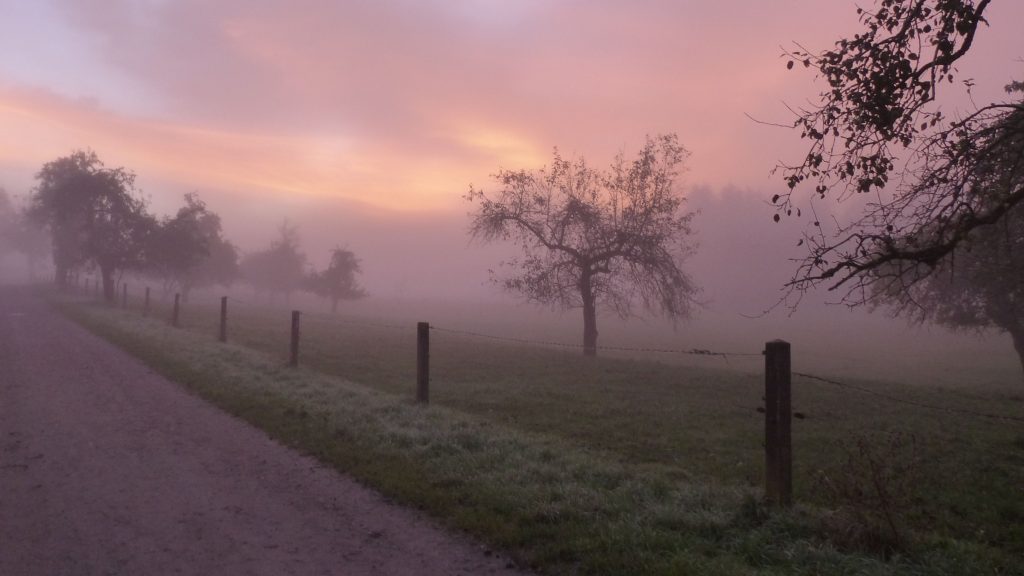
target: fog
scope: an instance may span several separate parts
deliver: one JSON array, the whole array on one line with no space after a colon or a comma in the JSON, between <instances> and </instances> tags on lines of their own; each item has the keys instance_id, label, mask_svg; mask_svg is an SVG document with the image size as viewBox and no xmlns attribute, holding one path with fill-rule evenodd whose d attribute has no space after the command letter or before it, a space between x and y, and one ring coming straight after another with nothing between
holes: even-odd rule
<instances>
[{"instance_id":1,"label":"fog","mask_svg":"<svg viewBox=\"0 0 1024 576\"><path fill-rule=\"evenodd\" d=\"M873 311L838 304L839 295L824 289L801 295L786 292L801 251L796 245L803 223L790 220L774 223L765 191L686 186L687 209L697 212L693 239L698 246L683 266L700 287L700 305L691 317L675 324L637 308L637 316L621 320L611 310L598 310L599 346L670 350L703 350L757 354L766 341L778 338L794 343L794 368L837 377L865 378L958 388L979 386L1013 389L1017 384L1019 367L1009 337L992 332L954 332L938 326L909 326L904 320L890 318L884 309ZM360 281L369 296L340 304L340 315L408 324L425 320L437 326L491 335L579 345L582 328L580 310L564 310L527 303L517 294L505 292L491 280L490 271L519 250L513 245L476 243L467 235L469 203L460 211L398 213L354 202L316 199L284 203L251 203L232 209L234 195L211 193L203 197L223 219L225 236L247 253L268 246L285 220L297 226L301 248L312 268L323 269L331 249L340 246L353 251L361 261ZM707 358L663 352L603 353L748 371L761 370L759 357ZM3 282L23 282L31 279L23 256L7 252L0 261ZM301 291L271 305L314 311L328 311L327 302ZM230 288L216 287L202 291L203 295L231 294L263 303L242 280Z\"/></svg>"},{"instance_id":2,"label":"fog","mask_svg":"<svg viewBox=\"0 0 1024 576\"><path fill-rule=\"evenodd\" d=\"M675 325L651 315L622 320L603 309L598 316L600 345L758 352L766 339L782 338L795 343L795 364L830 373L955 386L965 383L1015 385L1019 370L1009 338L996 334L956 334L933 326L910 327L884 313L838 306L839 295L823 289L781 302L802 251L796 245L807 219L772 220L767 200L784 186L771 167L802 152L797 134L751 120L790 122L786 105L803 103L818 87L807 74L786 72L780 49L796 41L822 48L857 26L852 3L808 6L654 2L641 11L631 3L602 2L599 9L583 11L569 2L401 4L311 2L302 13L283 3L150 2L129 7L121 2L41 2L17 6L0 41L8 55L27 49L33 57L0 59L0 186L23 199L42 164L77 149L94 148L106 164L131 169L152 213L170 217L193 190L223 219L223 235L246 254L268 247L284 221L297 226L301 248L313 268L324 269L334 247L348 248L360 259L367 298L342 304L341 313L394 317L576 343L581 333L580 311L548 309L524 303L491 283L488 271L518 252L514 246L470 242L465 194L470 186L493 187L489 175L500 169L536 169L549 161L553 147L605 167L617 152L632 154L647 134L675 132L692 153L680 184L695 218L696 251L683 266L702 289L694 316ZM996 97L1019 66L1021 4L1008 2L993 8L992 24L963 63L978 102ZM21 256L4 252L0 265L3 281L25 281L30 277ZM323 306L310 296L293 295L292 305Z\"/></svg>"}]
</instances>

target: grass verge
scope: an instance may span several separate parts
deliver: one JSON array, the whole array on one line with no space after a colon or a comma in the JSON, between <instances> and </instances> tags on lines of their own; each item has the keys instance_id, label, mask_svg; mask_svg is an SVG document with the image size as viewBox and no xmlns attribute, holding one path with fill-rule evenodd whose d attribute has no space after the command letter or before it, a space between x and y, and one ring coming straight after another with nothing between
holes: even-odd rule
<instances>
[{"instance_id":1,"label":"grass verge","mask_svg":"<svg viewBox=\"0 0 1024 576\"><path fill-rule=\"evenodd\" d=\"M924 533L912 550L884 558L851 549L834 537L835 514L810 505L783 513L762 508L750 483L718 471L722 465L688 468L685 463L656 457L641 444L637 458L619 434L604 444L592 442L601 432L577 433L596 414L621 422L630 415L603 402L566 417L567 427L560 428L546 417L537 422L492 416L496 410L457 406L418 406L402 396L309 369L288 370L279 359L245 346L216 344L205 334L169 328L164 323L96 306L66 303L60 306L66 314L150 364L160 372L289 445L313 455L404 504L421 508L450 525L511 553L522 564L551 574L1004 574L1018 571L1016 549L1002 540L1013 535L1002 531L994 538L963 538L956 531ZM637 396L644 396L642 382L658 381L659 366L633 361L609 361L592 370L630 369L624 377ZM675 386L696 395L713 382L716 373L704 371L692 387L677 379ZM730 435L718 440L724 453L759 453L759 446L737 450ZM993 497L996 515L1015 512L1000 504L1005 495L1001 487ZM1020 457L1014 466L1002 469L1008 484L1019 478ZM610 397L628 401L620 387L608 385ZM992 437L970 435L980 447ZM728 429L733 422L727 417L718 427ZM960 500L964 508L979 501ZM562 361L543 360L554 367Z\"/></svg>"}]
</instances>

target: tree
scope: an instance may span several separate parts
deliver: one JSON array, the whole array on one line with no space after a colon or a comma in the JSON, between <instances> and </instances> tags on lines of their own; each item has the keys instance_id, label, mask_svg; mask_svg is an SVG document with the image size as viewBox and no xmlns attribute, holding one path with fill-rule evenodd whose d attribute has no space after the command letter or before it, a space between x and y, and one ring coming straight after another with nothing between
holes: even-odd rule
<instances>
[{"instance_id":1,"label":"tree","mask_svg":"<svg viewBox=\"0 0 1024 576\"><path fill-rule=\"evenodd\" d=\"M851 38L839 39L834 48L815 55L803 49L790 52L789 68L797 62L816 71L829 85L809 108L797 110L794 124L810 147L801 164L780 166L791 192L772 197L778 211L774 219L802 211L792 192L805 181L817 185L811 201L813 223L801 241L809 248L789 286L800 291L825 283L832 289L846 289L843 298L849 305L865 304L876 291L871 289L874 282L896 280L908 287L928 276L975 231L1000 221L1024 198L1024 102L1019 98L985 104L948 118L942 111L938 97L951 91L958 80L955 66L970 50L991 0L877 0L873 11L858 9L863 30ZM833 221L820 217L812 202L830 197L840 202L859 196L864 205L852 218ZM1012 96L1022 85L1013 82L1007 90ZM963 81L969 93L972 82Z\"/></svg>"},{"instance_id":2,"label":"tree","mask_svg":"<svg viewBox=\"0 0 1024 576\"><path fill-rule=\"evenodd\" d=\"M178 288L186 299L193 288L217 283L228 284L238 275L237 250L222 235L220 217L209 209L196 193L185 194L185 205L171 218L165 218L150 237L146 249L146 270L161 278L165 292Z\"/></svg>"},{"instance_id":3,"label":"tree","mask_svg":"<svg viewBox=\"0 0 1024 576\"><path fill-rule=\"evenodd\" d=\"M930 321L956 329L981 329L994 328L1009 333L1024 370L1024 206L1018 206L1007 214L998 225L981 227L938 264L933 274L907 287L890 281L875 283L877 301L885 303L896 316L903 316L916 323Z\"/></svg>"},{"instance_id":4,"label":"tree","mask_svg":"<svg viewBox=\"0 0 1024 576\"><path fill-rule=\"evenodd\" d=\"M14 248L14 241L15 229L17 214L9 196L6 190L0 186L0 241L0 257L4 252Z\"/></svg>"},{"instance_id":5,"label":"tree","mask_svg":"<svg viewBox=\"0 0 1024 576\"><path fill-rule=\"evenodd\" d=\"M325 270L321 272L314 271L307 277L307 285L310 291L315 294L331 301L332 313L335 313L340 300L352 300L366 297L366 292L358 283L355 275L361 272L359 259L349 250L338 247L332 250L330 262Z\"/></svg>"},{"instance_id":6,"label":"tree","mask_svg":"<svg viewBox=\"0 0 1024 576\"><path fill-rule=\"evenodd\" d=\"M20 253L24 256L30 280L34 279L37 266L49 250L49 243L45 233L29 220L28 216L12 202L5 189L0 186L0 249L6 249Z\"/></svg>"},{"instance_id":7,"label":"tree","mask_svg":"<svg viewBox=\"0 0 1024 576\"><path fill-rule=\"evenodd\" d=\"M555 151L551 167L531 172L502 170L494 177L501 188L495 197L471 187L465 199L478 204L469 230L472 237L483 241L514 240L522 249L524 258L507 263L509 275L497 280L505 289L523 294L529 301L565 308L583 308L583 354L595 356L597 343L597 309L600 305L626 318L638 301L648 311L657 310L674 320L690 315L697 289L679 264L692 248L687 243L693 214L682 212L684 200L675 185L679 167L688 154L674 134L648 138L634 161L628 163L620 153L607 172L590 168L583 159L566 161Z\"/></svg>"},{"instance_id":8,"label":"tree","mask_svg":"<svg viewBox=\"0 0 1024 576\"><path fill-rule=\"evenodd\" d=\"M237 247L231 242L219 234L215 236L208 236L209 242L209 254L186 276L186 285L190 288L196 288L215 285L230 286L240 276L239 255ZM217 225L219 230L219 217L217 217Z\"/></svg>"},{"instance_id":9,"label":"tree","mask_svg":"<svg viewBox=\"0 0 1024 576\"><path fill-rule=\"evenodd\" d=\"M104 295L107 301L114 302L114 274L119 270L141 265L145 239L155 226L155 220L146 212L144 201L136 195L134 185L135 175L123 168L107 169L93 151L77 151L70 155L45 164L36 177L39 181L30 198L29 214L34 222L47 228L51 235L57 285L66 286L69 269L87 262L93 262L99 267L103 282Z\"/></svg>"},{"instance_id":10,"label":"tree","mask_svg":"<svg viewBox=\"0 0 1024 576\"><path fill-rule=\"evenodd\" d=\"M286 221L279 227L279 238L272 242L269 248L246 255L242 260L240 267L243 277L258 291L266 291L272 297L278 294L290 295L290 293L301 286L305 277L306 256L300 249L297 229Z\"/></svg>"}]
</instances>

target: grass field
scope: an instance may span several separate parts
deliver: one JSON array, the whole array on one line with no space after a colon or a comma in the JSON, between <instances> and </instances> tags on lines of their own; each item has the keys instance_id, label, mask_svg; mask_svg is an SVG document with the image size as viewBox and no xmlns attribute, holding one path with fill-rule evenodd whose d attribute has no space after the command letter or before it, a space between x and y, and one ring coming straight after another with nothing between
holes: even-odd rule
<instances>
[{"instance_id":1,"label":"grass field","mask_svg":"<svg viewBox=\"0 0 1024 576\"><path fill-rule=\"evenodd\" d=\"M585 359L575 351L514 344L440 331L431 332L431 407L414 405L415 323L394 324L369 318L310 314L303 316L301 369L287 369L288 311L233 304L228 345L216 343L217 307L195 303L184 306L180 331L166 326L167 309L154 309L151 319L94 304L64 300L64 312L220 406L406 504L424 509L444 522L512 553L522 564L553 574L1021 574L1024 538L1024 423L920 407L804 378L794 378L794 409L807 417L794 421L795 491L799 505L792 511L773 510L760 504L763 467L760 358L703 359L690 364L639 356ZM907 401L960 410L1024 417L1024 397L1002 390L953 390L851 379L843 382Z\"/></svg>"}]
</instances>

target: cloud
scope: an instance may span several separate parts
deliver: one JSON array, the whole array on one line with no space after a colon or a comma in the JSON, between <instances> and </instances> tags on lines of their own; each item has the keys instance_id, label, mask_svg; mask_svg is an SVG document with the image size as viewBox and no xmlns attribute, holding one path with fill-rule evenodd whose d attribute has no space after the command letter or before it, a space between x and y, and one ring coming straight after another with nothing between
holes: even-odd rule
<instances>
[{"instance_id":1,"label":"cloud","mask_svg":"<svg viewBox=\"0 0 1024 576\"><path fill-rule=\"evenodd\" d=\"M398 210L452 209L469 183L483 184L496 169L540 167L556 145L567 155L583 154L598 165L637 148L647 133L676 132L693 153L688 180L718 186L778 186L767 174L778 160L797 158L802 148L790 132L753 123L744 113L772 121L788 120L782 101L798 102L810 92L810 77L786 72L779 48L797 38L810 46L827 47L838 34L856 27L852 6L841 3L758 2L594 1L381 0L284 2L241 0L62 0L55 11L76 37L76 67L117 78L108 92L96 92L97 78L81 85L94 102L76 99L73 74L60 88L9 85L3 100L20 110L18 135L9 134L9 147L39 163L78 146L102 147L118 163L190 186L246 190L254 197L304 195L348 198ZM139 104L129 108L112 91L135 93Z\"/></svg>"}]
</instances>

